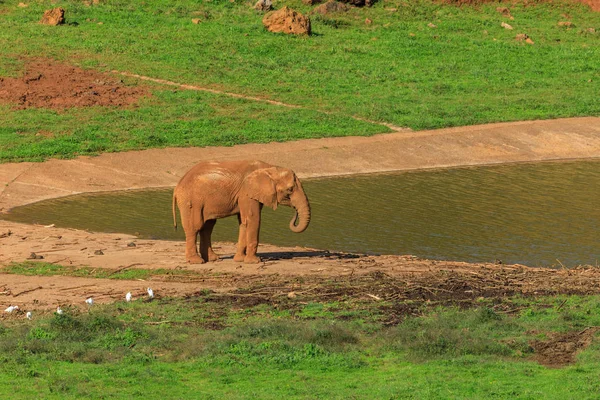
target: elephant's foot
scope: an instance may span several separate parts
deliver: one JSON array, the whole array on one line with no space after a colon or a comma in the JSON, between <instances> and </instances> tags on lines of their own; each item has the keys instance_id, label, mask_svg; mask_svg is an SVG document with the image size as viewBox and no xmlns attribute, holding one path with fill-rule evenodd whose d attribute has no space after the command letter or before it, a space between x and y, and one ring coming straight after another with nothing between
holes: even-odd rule
<instances>
[{"instance_id":1,"label":"elephant's foot","mask_svg":"<svg viewBox=\"0 0 600 400\"><path fill-rule=\"evenodd\" d=\"M208 261L213 262L219 260L220 257L215 253L211 251L209 251L208 256Z\"/></svg>"},{"instance_id":2,"label":"elephant's foot","mask_svg":"<svg viewBox=\"0 0 600 400\"><path fill-rule=\"evenodd\" d=\"M236 253L233 258L234 261L237 262L244 262L245 260L246 255L244 254L238 254Z\"/></svg>"},{"instance_id":3,"label":"elephant's foot","mask_svg":"<svg viewBox=\"0 0 600 400\"><path fill-rule=\"evenodd\" d=\"M201 257L197 255L195 255L193 256L187 257L187 262L191 264L201 264L205 263L204 259Z\"/></svg>"},{"instance_id":4,"label":"elephant's foot","mask_svg":"<svg viewBox=\"0 0 600 400\"><path fill-rule=\"evenodd\" d=\"M254 255L246 255L244 259L245 264L246 263L255 264L261 262L261 260L258 256Z\"/></svg>"}]
</instances>

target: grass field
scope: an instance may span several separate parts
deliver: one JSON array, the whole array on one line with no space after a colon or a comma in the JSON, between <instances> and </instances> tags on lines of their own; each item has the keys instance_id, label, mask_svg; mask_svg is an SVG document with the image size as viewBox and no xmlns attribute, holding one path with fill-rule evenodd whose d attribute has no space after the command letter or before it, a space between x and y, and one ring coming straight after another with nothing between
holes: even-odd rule
<instances>
[{"instance_id":1,"label":"grass field","mask_svg":"<svg viewBox=\"0 0 600 400\"><path fill-rule=\"evenodd\" d=\"M244 1L147 1L141 4L115 0L92 5L77 1L37 1L20 8L17 0L0 2L0 76L18 76L28 58L43 57L103 71L122 71L287 103L302 108L291 108L249 100L236 99L223 95L174 89L163 85L152 85L153 96L130 109L99 108L58 111L36 109L16 110L2 105L0 116L0 161L41 160L45 158L153 147L227 145L329 136L364 135L390 131L383 123L421 129L504 121L591 115L599 115L598 84L600 13L592 13L585 6L564 2L511 3L512 20L496 10L498 2L472 7L446 6L423 0L407 2L383 0L372 7L323 16L312 15L313 35L307 38L268 33L261 24L262 15ZM43 10L60 5L66 9L66 24L57 28L38 24ZM297 0L275 2L276 8L286 4L307 14L312 8ZM534 42L533 46L514 39L518 33L526 33ZM509 22L515 29L503 29L501 22ZM558 26L560 22L570 21L572 26ZM200 24L190 22L199 17Z\"/></svg>"},{"instance_id":2,"label":"grass field","mask_svg":"<svg viewBox=\"0 0 600 400\"><path fill-rule=\"evenodd\" d=\"M531 341L547 339L552 332L579 331L599 324L600 297L567 296L532 299L516 298L505 299L504 305L519 310L513 313L497 312L498 306L483 300L476 309L421 307L420 316L409 317L397 326L385 326L385 304L350 298L334 302L301 304L289 299L251 306L233 297L229 299L207 292L191 299L139 300L92 307L88 310L69 309L62 315L36 315L33 321L8 320L0 326L0 395L12 398L172 398L327 398L446 399L451 398L594 399L599 389L600 346L596 343L579 354L577 364L563 368L546 368L532 361Z\"/></svg>"},{"instance_id":3,"label":"grass field","mask_svg":"<svg viewBox=\"0 0 600 400\"><path fill-rule=\"evenodd\" d=\"M152 95L127 108L95 107L60 110L34 108L18 109L9 104L0 104L0 162L31 161L98 153L173 146L210 146L390 132L388 125L425 129L503 121L599 115L600 15L574 3L533 1L457 7L428 1L379 0L373 7L324 16L312 15L313 36L297 37L267 33L250 1L208 0L148 1L102 0L98 2L37 0L20 7L21 0L0 0L0 77L18 77L30 59L46 58L104 72L120 71L285 103L292 107L197 90L189 90L117 76L128 85L147 85ZM247 297L226 297L207 291L189 298L162 298L67 309L64 315L36 313L30 322L21 315L4 316L0 325L0 398L21 399L109 398L348 399L595 399L600 391L600 345L596 339L570 363L553 369L536 363L533 346L561 334L582 335L600 325L600 298L571 296L483 299L469 310L455 304L414 306L416 315L388 315L393 304L348 296L334 301L299 301L282 296L277 302L249 302ZM0 273L75 276L91 278L142 279L170 273L163 270L129 270L116 274L100 269L63 267L46 263L6 265ZM44 10L58 6L66 8L66 24L55 28L38 24ZM307 14L311 8L299 0L275 1L277 9L285 4ZM534 45L515 40L518 33L528 34ZM509 6L512 20L495 10L499 6ZM514 26L513 31L501 27L502 21Z\"/></svg>"}]
</instances>

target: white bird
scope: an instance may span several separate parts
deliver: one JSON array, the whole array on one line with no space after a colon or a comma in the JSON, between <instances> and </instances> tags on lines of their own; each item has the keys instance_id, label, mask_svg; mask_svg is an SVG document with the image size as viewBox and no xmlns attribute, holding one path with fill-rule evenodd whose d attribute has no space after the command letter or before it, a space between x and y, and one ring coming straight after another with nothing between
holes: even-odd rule
<instances>
[{"instance_id":1,"label":"white bird","mask_svg":"<svg viewBox=\"0 0 600 400\"><path fill-rule=\"evenodd\" d=\"M62 315L63 313L63 311L60 307L59 305L56 310L56 312L57 314Z\"/></svg>"},{"instance_id":2,"label":"white bird","mask_svg":"<svg viewBox=\"0 0 600 400\"><path fill-rule=\"evenodd\" d=\"M154 296L153 290L151 288L147 288L147 291L150 298L153 298Z\"/></svg>"},{"instance_id":3,"label":"white bird","mask_svg":"<svg viewBox=\"0 0 600 400\"><path fill-rule=\"evenodd\" d=\"M12 313L14 311L19 309L19 307L17 306L9 306L8 308L4 310L4 311L8 313Z\"/></svg>"},{"instance_id":4,"label":"white bird","mask_svg":"<svg viewBox=\"0 0 600 400\"><path fill-rule=\"evenodd\" d=\"M32 311L31 313L30 311L26 313L26 317L28 320L32 320Z\"/></svg>"},{"instance_id":5,"label":"white bird","mask_svg":"<svg viewBox=\"0 0 600 400\"><path fill-rule=\"evenodd\" d=\"M125 297L127 302L130 302L132 300L132 296L131 292L128 292Z\"/></svg>"},{"instance_id":6,"label":"white bird","mask_svg":"<svg viewBox=\"0 0 600 400\"><path fill-rule=\"evenodd\" d=\"M88 297L85 301L87 304L91 306L92 304L93 306L93 299L91 296L89 299Z\"/></svg>"}]
</instances>

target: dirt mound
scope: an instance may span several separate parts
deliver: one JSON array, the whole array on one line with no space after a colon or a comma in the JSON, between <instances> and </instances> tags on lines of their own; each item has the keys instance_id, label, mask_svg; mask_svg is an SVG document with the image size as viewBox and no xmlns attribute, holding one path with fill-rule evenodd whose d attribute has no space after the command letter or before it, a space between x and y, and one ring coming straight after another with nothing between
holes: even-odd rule
<instances>
[{"instance_id":1,"label":"dirt mound","mask_svg":"<svg viewBox=\"0 0 600 400\"><path fill-rule=\"evenodd\" d=\"M302 34L311 35L311 26L310 19L295 11L286 6L281 9L267 14L263 19L263 25L271 32L278 33L282 32L288 34L304 35Z\"/></svg>"},{"instance_id":2,"label":"dirt mound","mask_svg":"<svg viewBox=\"0 0 600 400\"><path fill-rule=\"evenodd\" d=\"M149 89L139 86L127 86L120 80L111 75L58 63L48 60L33 60L26 64L25 71L22 77L16 78L0 78L0 103L12 104L18 109L24 109L32 107L59 109L74 107L105 106L116 106L121 107L136 103L141 97L149 95Z\"/></svg>"},{"instance_id":3,"label":"dirt mound","mask_svg":"<svg viewBox=\"0 0 600 400\"><path fill-rule=\"evenodd\" d=\"M54 26L59 25L64 23L65 19L64 17L65 11L63 8L59 7L57 8L45 11L41 20L40 23Z\"/></svg>"},{"instance_id":4,"label":"dirt mound","mask_svg":"<svg viewBox=\"0 0 600 400\"><path fill-rule=\"evenodd\" d=\"M549 339L544 341L539 340L533 341L529 344L533 347L535 354L534 359L541 364L551 367L560 367L574 363L576 354L590 345L594 336L600 329L600 327L589 327L579 332L557 333L551 334Z\"/></svg>"}]
</instances>

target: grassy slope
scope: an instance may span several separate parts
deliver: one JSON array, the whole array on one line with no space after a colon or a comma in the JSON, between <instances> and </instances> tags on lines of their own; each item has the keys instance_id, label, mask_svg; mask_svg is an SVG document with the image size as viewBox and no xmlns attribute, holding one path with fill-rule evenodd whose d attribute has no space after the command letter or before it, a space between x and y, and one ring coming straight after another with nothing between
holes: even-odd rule
<instances>
[{"instance_id":1,"label":"grassy slope","mask_svg":"<svg viewBox=\"0 0 600 400\"><path fill-rule=\"evenodd\" d=\"M249 307L208 294L185 300L160 299L150 303L139 300L94 307L87 312L69 308L64 315L35 315L34 321L11 320L0 326L0 396L14 398L44 397L49 398L129 398L142 395L148 398L282 398L428 398L437 399L460 398L594 398L599 388L600 347L597 343L580 354L577 365L559 369L546 368L527 360L531 355L528 340L546 338L546 332L580 331L585 326L599 325L600 298L567 297L530 300L517 298L505 299L506 305L521 309L516 315L496 314L485 301L475 310L424 308L422 317L411 317L396 327L384 327L381 304L351 299L333 303L303 305L290 301Z\"/></svg>"},{"instance_id":2,"label":"grassy slope","mask_svg":"<svg viewBox=\"0 0 600 400\"><path fill-rule=\"evenodd\" d=\"M407 2L384 0L369 9L358 9L327 17L313 16L313 37L295 37L271 34L262 27L260 15L244 2L145 1L142 5L125 1L105 1L90 7L81 2L65 1L55 4L66 8L68 25L57 27L40 26L37 22L43 10L53 5L44 0L19 9L15 0L0 5L0 73L15 75L23 62L17 56L45 56L103 70L114 69L278 100L303 106L308 110L288 109L202 93L176 92L157 87L156 97L134 110L74 110L64 113L41 111L10 111L3 107L0 122L1 160L37 160L46 157L163 146L222 145L251 142L352 134L367 135L388 130L384 127L354 120L351 115L418 129L499 121L600 114L600 103L596 101L600 49L597 35L587 28L600 29L600 13L591 13L583 6L563 3L510 6L514 21L500 15L494 3L476 8L441 6L424 1ZM515 33L527 33L535 42L534 46L515 41ZM302 12L310 10L298 0L286 2ZM41 130L49 130L56 136L50 139L34 135ZM572 28L559 27L556 23L567 19L575 24ZM508 31L499 25L506 20L516 29ZM201 24L191 24L191 18L201 18Z\"/></svg>"}]
</instances>

